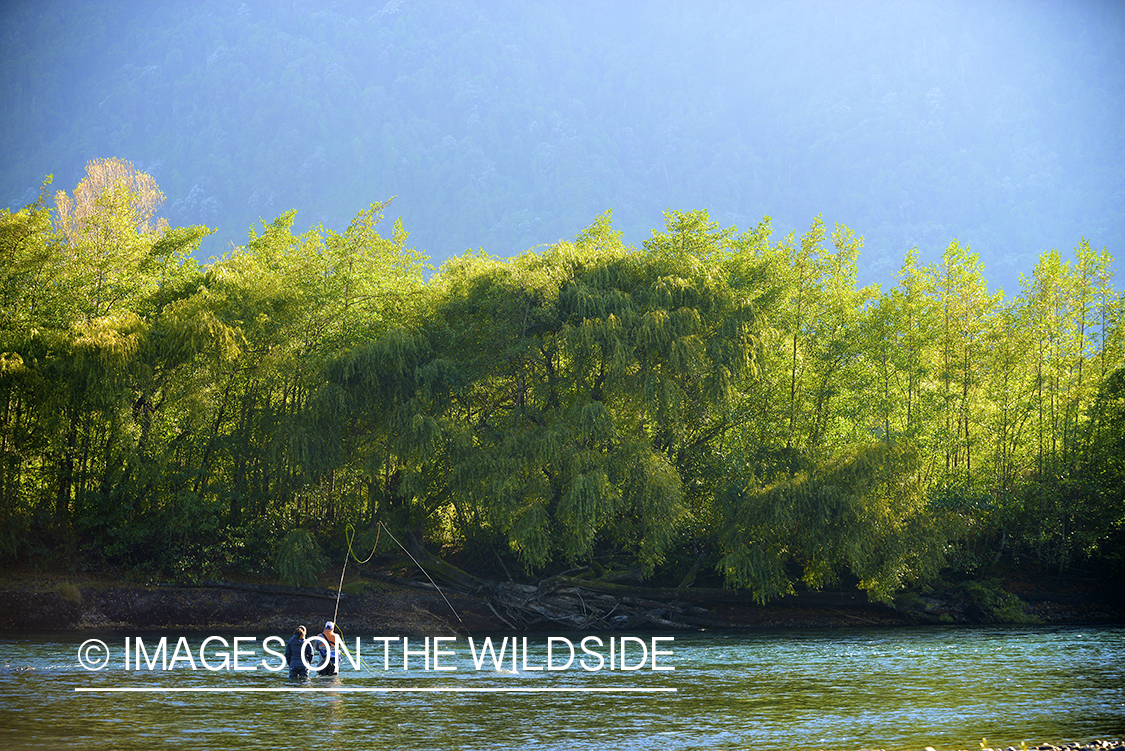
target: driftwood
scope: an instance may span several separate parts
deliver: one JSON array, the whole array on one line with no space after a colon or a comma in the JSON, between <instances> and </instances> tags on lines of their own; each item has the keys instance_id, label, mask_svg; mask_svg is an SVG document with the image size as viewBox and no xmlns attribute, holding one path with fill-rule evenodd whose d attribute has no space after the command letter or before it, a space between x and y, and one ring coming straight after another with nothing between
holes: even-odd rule
<instances>
[{"instance_id":1,"label":"driftwood","mask_svg":"<svg viewBox=\"0 0 1125 751\"><path fill-rule=\"evenodd\" d=\"M713 616L698 603L731 602L752 604L749 594L719 589L662 588L637 587L602 581L596 581L565 575L584 570L579 569L545 579L535 585L485 580L468 573L415 545L412 555L428 576L446 588L481 598L498 618L514 629L540 625L583 631L646 628L689 629L732 625L725 620ZM434 583L414 581L414 585L432 589Z\"/></svg>"},{"instance_id":2,"label":"driftwood","mask_svg":"<svg viewBox=\"0 0 1125 751\"><path fill-rule=\"evenodd\" d=\"M582 567L529 584L486 580L471 574L430 553L414 540L411 549L414 562L421 567L429 581L412 581L414 586L433 588L440 582L441 588L480 598L496 616L514 630L538 627L564 628L577 631L634 629L639 628L686 629L736 627L746 623L737 613L724 618L721 611L735 605L743 616L762 605L749 591L690 586L701 560L697 560L678 588L663 588L625 585L605 577L596 580L571 575L587 570ZM852 589L831 591L805 591L773 600L771 607L804 609L813 608L845 620L865 621L864 616L876 611L894 611L890 606L872 603L863 591Z\"/></svg>"}]
</instances>

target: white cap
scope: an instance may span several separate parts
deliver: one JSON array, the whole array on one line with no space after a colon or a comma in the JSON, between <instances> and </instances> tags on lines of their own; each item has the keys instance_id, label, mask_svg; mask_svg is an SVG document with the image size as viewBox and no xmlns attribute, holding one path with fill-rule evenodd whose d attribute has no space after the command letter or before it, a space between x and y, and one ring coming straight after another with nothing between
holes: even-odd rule
<instances>
[{"instance_id":1,"label":"white cap","mask_svg":"<svg viewBox=\"0 0 1125 751\"><path fill-rule=\"evenodd\" d=\"M327 621L325 625L325 629L330 630L334 629L334 625L332 621Z\"/></svg>"}]
</instances>

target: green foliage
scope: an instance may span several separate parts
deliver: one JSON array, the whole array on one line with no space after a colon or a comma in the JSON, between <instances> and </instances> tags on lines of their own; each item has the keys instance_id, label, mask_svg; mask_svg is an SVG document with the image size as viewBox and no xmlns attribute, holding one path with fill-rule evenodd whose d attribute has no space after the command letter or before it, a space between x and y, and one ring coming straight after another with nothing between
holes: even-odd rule
<instances>
[{"instance_id":1,"label":"green foliage","mask_svg":"<svg viewBox=\"0 0 1125 751\"><path fill-rule=\"evenodd\" d=\"M365 593L383 591L380 585L370 582L364 581L346 582L342 588L343 592L351 596L360 596Z\"/></svg>"},{"instance_id":2,"label":"green foliage","mask_svg":"<svg viewBox=\"0 0 1125 751\"><path fill-rule=\"evenodd\" d=\"M985 579L966 582L962 585L966 592L983 610L990 621L1001 623L1037 623L1038 619L1030 615L1026 611L1024 603L1015 595L1004 590L1000 582L994 579Z\"/></svg>"},{"instance_id":3,"label":"green foliage","mask_svg":"<svg viewBox=\"0 0 1125 751\"><path fill-rule=\"evenodd\" d=\"M290 531L277 545L274 552L273 560L278 573L282 581L291 586L309 586L315 584L319 573L327 566L328 562L312 534L304 528L298 528Z\"/></svg>"},{"instance_id":4,"label":"green foliage","mask_svg":"<svg viewBox=\"0 0 1125 751\"><path fill-rule=\"evenodd\" d=\"M642 253L623 248L606 215L572 242L502 263L484 256L466 256L442 268L416 330L401 329L344 356L328 368L328 385L313 403L310 431L334 439L322 452L343 458L367 446L366 463L386 511L408 506L427 518L447 507L469 540L494 541L498 536L528 567L541 567L558 556L571 561L590 557L600 544L628 550L650 572L681 530L689 504L704 513L711 501L701 481L694 496L685 492L684 472L706 475L710 445L729 429L736 388L754 372L757 285L747 260L737 257L729 231L718 231L702 212L668 214L668 233L656 233Z\"/></svg>"},{"instance_id":5,"label":"green foliage","mask_svg":"<svg viewBox=\"0 0 1125 751\"><path fill-rule=\"evenodd\" d=\"M372 204L342 233L316 228L298 236L291 211L252 229L247 243L203 269L190 258L207 228L164 228L151 214L160 194L148 176L112 159L95 165L56 214L41 200L0 220L0 555L22 561L55 554L82 568L121 567L147 579L194 581L232 571L261 574L271 561L287 582L311 582L326 563L316 539L337 559L347 550L346 529L367 530L354 545L365 556L385 527L406 544L461 547L489 566L514 558L532 573L606 561L674 585L704 564L763 600L852 578L875 599L886 600L904 583L930 580L944 566L975 577L1004 557L1057 571L1085 562L1120 563L1125 515L1122 301L1109 284L1110 258L1081 243L1070 260L1047 252L1018 297L1008 301L988 290L978 258L955 242L934 266L909 253L893 290L856 287L861 237L816 218L803 236L772 241L769 218L747 232L718 226L704 211L672 212L640 249L625 246L607 211L576 238L506 260L472 252L451 260L427 281L401 223L382 237L377 230L387 203Z\"/></svg>"},{"instance_id":6,"label":"green foliage","mask_svg":"<svg viewBox=\"0 0 1125 751\"><path fill-rule=\"evenodd\" d=\"M946 532L927 504L918 477L918 457L912 449L901 444L879 444L865 446L854 454L819 467L807 474L788 476L767 487L732 485L722 498L723 525L718 539L724 554L720 564L730 584L750 589L761 602L795 591L787 566L791 561L799 566L803 583L814 590L834 583L843 572L851 572L874 599L885 601L904 583L934 577L942 564Z\"/></svg>"},{"instance_id":7,"label":"green foliage","mask_svg":"<svg viewBox=\"0 0 1125 751\"><path fill-rule=\"evenodd\" d=\"M83 596L79 587L71 582L63 582L55 583L51 589L60 595L66 601L73 604L81 604L83 600Z\"/></svg>"}]
</instances>

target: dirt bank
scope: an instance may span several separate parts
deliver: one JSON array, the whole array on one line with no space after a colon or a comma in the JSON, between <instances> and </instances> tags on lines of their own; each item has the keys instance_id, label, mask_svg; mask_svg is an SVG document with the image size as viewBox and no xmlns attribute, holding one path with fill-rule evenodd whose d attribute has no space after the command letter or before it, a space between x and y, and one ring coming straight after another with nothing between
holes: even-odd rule
<instances>
[{"instance_id":1,"label":"dirt bank","mask_svg":"<svg viewBox=\"0 0 1125 751\"><path fill-rule=\"evenodd\" d=\"M0 589L0 630L237 630L288 633L297 622L316 629L335 616L345 630L363 633L417 635L511 630L510 621L501 618L484 598L447 591L442 593L387 576L349 580L337 606L335 583L329 571L318 587L302 588L240 582L212 582L197 586L129 583L108 576L43 574L36 572L5 571ZM903 626L924 623L985 623L993 621L963 588L955 587L915 600L913 606L896 608L869 602L861 591L809 592L758 607L749 600L718 602L701 609L700 628L826 628L846 626ZM1021 597L1025 613L1041 623L1125 622L1125 601L1119 588L1098 580L1054 578L1005 581L1005 588ZM521 627L551 629L551 623L522 623Z\"/></svg>"},{"instance_id":2,"label":"dirt bank","mask_svg":"<svg viewBox=\"0 0 1125 751\"><path fill-rule=\"evenodd\" d=\"M92 577L36 578L0 589L0 630L222 630L290 632L298 622L317 632L326 620L336 618L347 631L412 635L494 629L494 622L481 603L449 594L452 609L438 594L385 583L366 583L341 596L337 613L336 592L322 587L303 588L235 583L212 583L197 586L132 584Z\"/></svg>"}]
</instances>

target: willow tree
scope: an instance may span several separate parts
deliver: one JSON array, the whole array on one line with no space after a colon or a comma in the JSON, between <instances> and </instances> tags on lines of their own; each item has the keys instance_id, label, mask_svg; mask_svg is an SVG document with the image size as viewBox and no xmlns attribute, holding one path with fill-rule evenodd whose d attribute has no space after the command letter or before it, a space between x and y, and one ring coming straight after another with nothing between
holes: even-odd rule
<instances>
[{"instance_id":1,"label":"willow tree","mask_svg":"<svg viewBox=\"0 0 1125 751\"><path fill-rule=\"evenodd\" d=\"M942 519L931 512L920 476L918 456L911 443L876 443L842 454L807 471L784 477L771 485L733 484L721 498L723 521L719 538L723 555L719 565L729 585L750 589L761 603L795 591L794 566L801 582L813 589L836 583L844 573L852 574L874 599L886 600L905 583L932 578L944 562L945 533Z\"/></svg>"},{"instance_id":2,"label":"willow tree","mask_svg":"<svg viewBox=\"0 0 1125 751\"><path fill-rule=\"evenodd\" d=\"M206 306L217 320L235 330L238 354L228 361L211 363L215 393L210 408L195 427L204 438L196 444L196 475L193 493L219 493L226 498L230 523L238 526L282 508L334 523L336 503L341 496L332 473L320 476L315 437L303 430L298 418L319 386L324 367L338 353L370 339L391 320L401 320L409 297L421 286L422 262L405 244L408 236L398 223L388 239L377 232L387 203L375 203L356 217L342 234L318 226L299 236L291 232L296 212L290 211L252 231L248 242L211 266L206 277ZM295 497L300 507L288 508Z\"/></svg>"},{"instance_id":3,"label":"willow tree","mask_svg":"<svg viewBox=\"0 0 1125 751\"><path fill-rule=\"evenodd\" d=\"M668 549L683 521L690 491L685 485L730 425L730 402L738 383L753 373L756 320L753 281L734 274L728 233L717 229L702 212L669 215L667 232L656 233L641 252L625 248L606 215L574 240L506 262L474 254L448 262L433 281L425 316L413 330L396 331L343 357L331 369L317 409L325 435L336 436L339 457L361 443L369 452L364 460L387 507L409 509L414 525L441 516L468 540L506 546L528 566L541 566L554 559L581 560L600 552L625 552L649 571Z\"/></svg>"}]
</instances>

